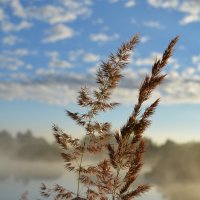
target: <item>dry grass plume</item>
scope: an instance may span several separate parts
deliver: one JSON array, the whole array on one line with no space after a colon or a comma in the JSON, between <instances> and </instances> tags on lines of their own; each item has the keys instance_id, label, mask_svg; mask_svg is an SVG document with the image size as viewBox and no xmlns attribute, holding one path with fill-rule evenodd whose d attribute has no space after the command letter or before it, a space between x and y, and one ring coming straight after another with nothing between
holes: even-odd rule
<instances>
[{"instance_id":1,"label":"dry grass plume","mask_svg":"<svg viewBox=\"0 0 200 200\"><path fill-rule=\"evenodd\" d=\"M119 104L116 102L111 102L110 98L113 91L117 86L122 77L122 70L127 66L131 54L139 40L138 35L135 35L126 43L121 46L115 54L111 54L106 62L102 62L96 76L96 80L98 87L93 91L86 87L81 87L77 100L77 104L87 110L85 113L67 111L67 115L79 125L85 129L85 135L90 137L89 143L86 146L86 141L81 142L81 140L73 137L54 124L53 129L55 138L62 150L61 154L64 160L67 171L77 175L77 191L70 191L59 185L55 185L52 189L47 188L44 184L41 187L41 193L44 197L48 197L53 194L55 199L92 200L96 199L103 200L129 200L134 199L143 193L149 190L150 186L146 183L136 186L134 183L142 166L143 155L145 151L145 143L143 139L143 133L151 124L151 117L154 113L159 103L158 99L145 108L144 103L149 100L153 92L164 79L166 75L161 72L166 65L173 52L174 47L178 40L177 36L170 42L161 59L156 59L152 67L151 74L147 74L140 86L137 102L133 108L133 112L128 118L127 122L121 128L113 133L109 122L100 123L95 120L95 116L102 112L113 109ZM97 164L88 166L84 166L83 162L85 153L96 154L102 151L107 152L106 157ZM86 191L83 195L80 191L80 184L86 187ZM115 145L111 144L109 138L114 137L116 141Z\"/></svg>"}]
</instances>

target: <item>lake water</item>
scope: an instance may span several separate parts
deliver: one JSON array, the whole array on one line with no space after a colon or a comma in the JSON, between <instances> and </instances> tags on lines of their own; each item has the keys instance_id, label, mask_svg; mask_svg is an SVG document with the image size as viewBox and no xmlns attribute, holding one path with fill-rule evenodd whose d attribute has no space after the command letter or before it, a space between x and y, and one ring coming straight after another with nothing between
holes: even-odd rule
<instances>
[{"instance_id":1,"label":"lake water","mask_svg":"<svg viewBox=\"0 0 200 200\"><path fill-rule=\"evenodd\" d=\"M0 160L0 200L19 200L22 194L27 191L28 193L28 200L32 200L43 199L40 195L40 189L41 183L44 183L50 188L56 184L56 183L72 191L76 191L77 185L76 178L73 174L65 171L63 162L33 162L17 161L11 160L4 158ZM187 182L179 181L175 182L167 181L163 180L163 177L160 177L162 181L162 185L154 185L149 192L136 199L143 200L200 200L200 181L188 180ZM148 183L141 174L137 180L141 183ZM147 171L151 168L143 167L143 174L147 169ZM151 185L152 185L152 181L149 181ZM82 190L83 194L85 192ZM138 185L138 183L135 184Z\"/></svg>"},{"instance_id":2,"label":"lake water","mask_svg":"<svg viewBox=\"0 0 200 200\"><path fill-rule=\"evenodd\" d=\"M56 184L56 183L65 187L73 191L75 191L76 186L77 182L72 180L75 178L73 174L69 174L65 175L66 173L63 166L63 163L49 162L50 163L44 162L35 162L13 161L9 160L4 158L5 159L1 159L0 163L0 200L19 200L22 194L27 191L28 193L28 199L30 200L43 199L40 195L40 189L41 183L45 183L49 187L51 187ZM155 186L151 190L137 199L148 200L168 200L163 197L161 193L159 193Z\"/></svg>"},{"instance_id":3,"label":"lake water","mask_svg":"<svg viewBox=\"0 0 200 200\"><path fill-rule=\"evenodd\" d=\"M42 182L45 182L46 185L50 187L57 183L63 186L67 186L71 189L76 188L76 185L70 184L66 184L72 182L64 176L60 178L52 180L32 180L27 183L19 180L15 180L12 178L6 179L8 180L2 181L0 183L0 199L3 200L18 200L23 193L27 191L28 193L28 199L31 200L42 199L39 192L40 189L39 188ZM152 188L151 190L139 198L137 199L148 200L167 200L155 189L157 188Z\"/></svg>"}]
</instances>

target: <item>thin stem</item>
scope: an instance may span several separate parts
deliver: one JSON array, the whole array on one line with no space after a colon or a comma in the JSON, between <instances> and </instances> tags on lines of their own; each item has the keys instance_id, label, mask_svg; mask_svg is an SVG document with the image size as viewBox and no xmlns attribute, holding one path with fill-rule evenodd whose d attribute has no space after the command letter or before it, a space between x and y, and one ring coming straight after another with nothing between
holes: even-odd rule
<instances>
[{"instance_id":1,"label":"thin stem","mask_svg":"<svg viewBox=\"0 0 200 200\"><path fill-rule=\"evenodd\" d=\"M117 190L117 186L115 186L115 187L112 194L112 200L115 200L116 190ZM120 172L121 164L119 167L118 165L117 171L116 180L117 182Z\"/></svg>"},{"instance_id":2,"label":"thin stem","mask_svg":"<svg viewBox=\"0 0 200 200\"><path fill-rule=\"evenodd\" d=\"M83 158L85 148L86 142L86 137L84 137L83 147L81 156L80 160L79 169L78 177L77 190L77 197L79 197L80 187L80 182L81 170ZM91 116L88 123L90 124L91 122Z\"/></svg>"},{"instance_id":3,"label":"thin stem","mask_svg":"<svg viewBox=\"0 0 200 200\"><path fill-rule=\"evenodd\" d=\"M116 180L118 180L122 165L123 161L123 154L120 160L116 171L117 171L116 178ZM129 140L130 136L123 139L126 139L124 140L125 142L123 149L124 148L125 148L124 151L128 148ZM115 184L115 187L113 191L113 192L112 196L113 194L112 200L115 200L115 197L117 188L121 187L120 186L116 186Z\"/></svg>"},{"instance_id":4,"label":"thin stem","mask_svg":"<svg viewBox=\"0 0 200 200\"><path fill-rule=\"evenodd\" d=\"M79 169L78 177L77 190L77 197L79 197L80 184L80 180L81 170L83 158L84 153L85 145L86 138L84 138L84 141L83 148L80 160Z\"/></svg>"}]
</instances>

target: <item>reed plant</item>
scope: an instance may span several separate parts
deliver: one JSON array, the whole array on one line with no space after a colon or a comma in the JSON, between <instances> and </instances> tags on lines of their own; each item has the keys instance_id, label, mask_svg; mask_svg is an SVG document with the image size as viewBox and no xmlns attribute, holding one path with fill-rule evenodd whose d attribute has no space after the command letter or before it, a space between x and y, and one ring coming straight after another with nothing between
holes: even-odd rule
<instances>
[{"instance_id":1,"label":"reed plant","mask_svg":"<svg viewBox=\"0 0 200 200\"><path fill-rule=\"evenodd\" d=\"M159 98L150 104L146 101L150 99L153 92L164 79L166 75L161 72L166 65L173 52L174 47L178 40L178 37L173 38L160 59L155 59L152 68L151 73L146 75L139 88L137 101L133 108L133 110L126 123L118 130L113 131L111 123L107 122L100 123L96 120L96 116L101 112L113 109L120 104L111 101L111 96L114 90L118 85L122 77L122 71L129 63L131 54L139 40L139 35L134 35L130 40L122 45L115 54L111 54L106 62L102 62L99 69L96 74L96 80L97 86L92 92L90 88L85 86L80 89L77 99L77 103L80 107L85 108L83 113L74 112L67 110L67 115L85 130L84 139L74 138L56 125L53 125L53 130L56 141L61 148L61 154L64 160L66 169L69 173L74 173L77 180L77 186L76 191L71 191L57 184L52 188L47 188L45 184L42 184L41 189L42 196L47 198L53 196L55 200L59 199L84 200L130 200L134 199L150 189L149 184L145 184L136 185L135 181L143 164L143 157L145 150L145 144L143 136L144 131L151 125L151 117L154 113L160 101ZM97 163L89 165L84 165L84 160L87 159L88 154L95 155L101 152L105 154L104 158ZM80 186L85 186L85 193L80 192Z\"/></svg>"}]
</instances>

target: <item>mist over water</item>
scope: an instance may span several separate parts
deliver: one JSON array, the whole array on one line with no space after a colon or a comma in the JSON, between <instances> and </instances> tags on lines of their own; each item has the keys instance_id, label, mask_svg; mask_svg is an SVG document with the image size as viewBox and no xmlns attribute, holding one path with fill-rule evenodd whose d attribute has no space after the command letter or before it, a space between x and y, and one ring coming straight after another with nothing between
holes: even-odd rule
<instances>
[{"instance_id":1,"label":"mist over water","mask_svg":"<svg viewBox=\"0 0 200 200\"><path fill-rule=\"evenodd\" d=\"M12 200L19 199L21 195L26 191L28 191L28 199L30 200L40 198L40 188L41 183L45 183L50 188L57 183L73 191L75 191L77 187L76 176L73 174L65 171L64 164L60 157L58 148L53 144L48 144L44 139L35 138L29 133L20 135L16 138L12 138L7 134L0 132L0 200ZM154 187L139 199L144 200L200 200L200 143L195 143L177 144L171 141L168 141L161 146L157 146L151 141L147 139L147 149L144 161L144 165L135 185L142 183L149 183ZM92 157L85 156L85 164L89 164L97 162L98 158L102 159L105 155L104 154ZM81 190L84 194L84 189Z\"/></svg>"},{"instance_id":2,"label":"mist over water","mask_svg":"<svg viewBox=\"0 0 200 200\"><path fill-rule=\"evenodd\" d=\"M46 162L38 161L32 161L34 162L29 161L15 160L11 160L7 158L0 157L1 168L0 169L0 181L5 181L11 178L16 181L20 181L26 184L33 180L42 180L40 179L49 180L54 180L62 176L64 172L64 170L63 163L59 162L50 162L44 161Z\"/></svg>"},{"instance_id":3,"label":"mist over water","mask_svg":"<svg viewBox=\"0 0 200 200\"><path fill-rule=\"evenodd\" d=\"M40 193L40 189L41 183L45 183L49 188L53 187L57 183L73 191L76 191L77 183L74 174L70 173L66 173L63 162L60 161L56 162L49 162L33 161L35 162L27 161L15 160L13 161L8 159L1 156L0 161L1 165L0 170L0 199L5 200L12 200L19 199L24 192L28 192L28 198L29 200L41 198ZM156 187L153 187L152 190L140 198L143 200L168 200L163 198L161 193L159 193ZM144 180L140 178L139 182ZM82 192L84 193L84 189L82 188ZM91 164L91 159L90 162Z\"/></svg>"},{"instance_id":4,"label":"mist over water","mask_svg":"<svg viewBox=\"0 0 200 200\"><path fill-rule=\"evenodd\" d=\"M63 162L60 161L56 162L26 161L16 160L12 161L1 157L0 164L1 162L0 173L0 196L2 200L11 199L9 200L19 199L20 195L26 191L28 191L28 195L29 199L35 199L40 197L39 190L40 192L39 186L40 188L41 183L45 183L48 187L52 187L57 183L65 187L75 191L76 185L76 180L74 174L66 173ZM144 200L200 200L200 181L196 180L196 181L187 180L183 181L176 180L172 181L172 178L164 179L165 176L161 176L159 181L152 178L145 178L151 171L139 176L138 182L145 183L149 183L153 186L151 190L139 199ZM165 170L163 168L163 174L169 173L166 177L170 177L170 173ZM146 166L143 168L150 170L150 166ZM142 172L145 173L145 171Z\"/></svg>"}]
</instances>

